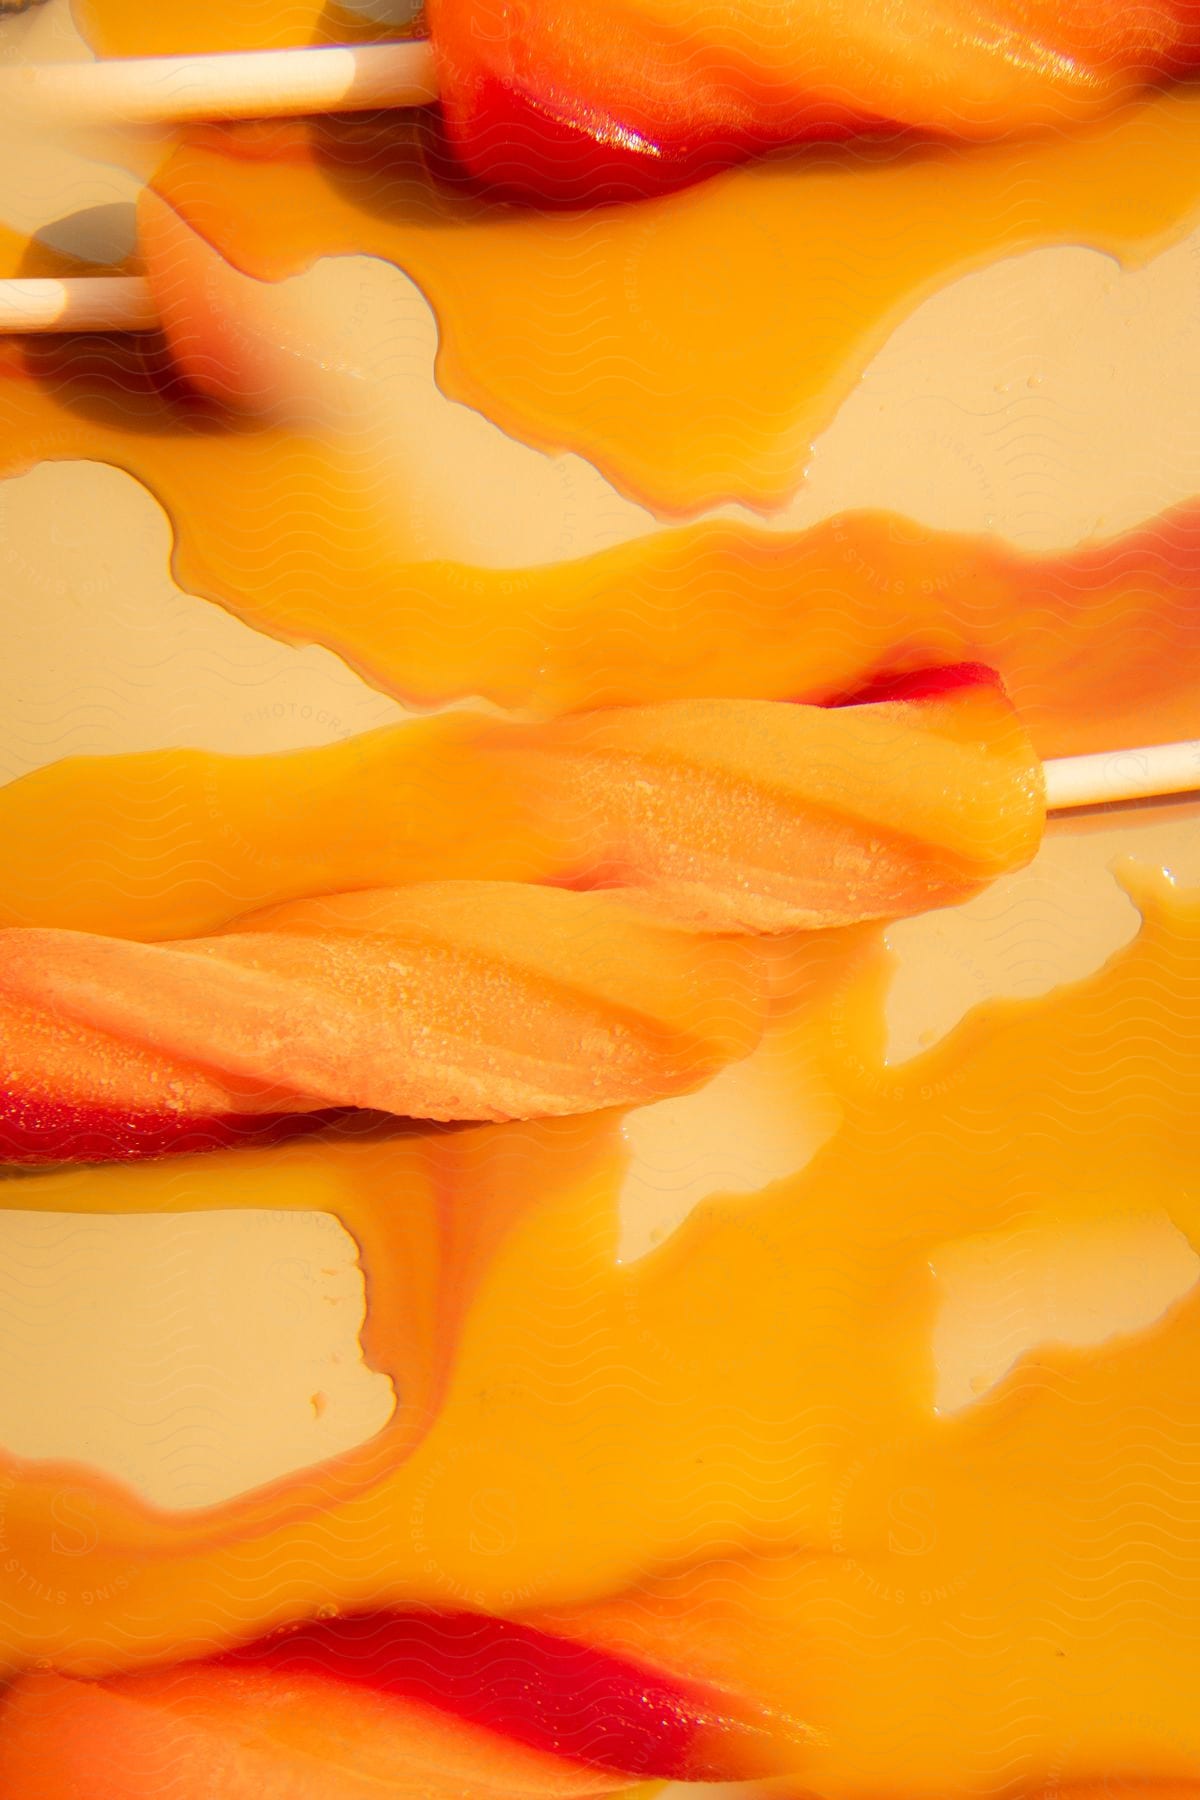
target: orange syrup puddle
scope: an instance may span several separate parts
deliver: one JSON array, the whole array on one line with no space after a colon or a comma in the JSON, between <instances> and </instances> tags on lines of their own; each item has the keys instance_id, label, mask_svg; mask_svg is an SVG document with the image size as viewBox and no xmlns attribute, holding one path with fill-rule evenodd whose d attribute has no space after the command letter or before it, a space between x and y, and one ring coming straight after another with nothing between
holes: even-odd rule
<instances>
[{"instance_id":1,"label":"orange syrup puddle","mask_svg":"<svg viewBox=\"0 0 1200 1800\"><path fill-rule=\"evenodd\" d=\"M334 1211L361 1244L370 1300L366 1353L400 1388L399 1422L351 1455L207 1513L162 1515L77 1469L10 1465L3 1482L6 1659L92 1672L192 1655L324 1609L424 1604L524 1614L736 1684L814 1729L804 1787L830 1794L961 1792L1046 1792L1117 1770L1160 1781L1200 1777L1194 1707L1200 1562L1199 1296L1190 1293L1153 1328L1085 1350L1042 1345L978 1404L946 1418L933 1412L934 1250L958 1236L1139 1216L1150 1204L1196 1243L1195 1165L1200 1073L1193 1019L1200 997L1200 897L1139 877L1142 934L1097 975L1039 1001L986 1005L937 1049L898 1070L884 1063L882 1001L888 966L876 933L860 930L782 948L779 1043L840 1108L844 1122L808 1167L750 1198L707 1201L662 1248L630 1267L615 1261L620 1160L611 1119L321 1143L129 1170L69 1170L8 1185L7 1204L68 1212L290 1205ZM54 1535L64 1493L84 1502L90 1548L66 1557ZM498 1494L511 1530L483 1529Z\"/></svg>"},{"instance_id":2,"label":"orange syrup puddle","mask_svg":"<svg viewBox=\"0 0 1200 1800\"><path fill-rule=\"evenodd\" d=\"M882 1059L882 956L872 932L790 946L797 1004L778 1024L806 1084L821 1083L845 1122L811 1167L749 1200L707 1202L662 1250L630 1269L614 1261L622 1160L614 1119L449 1132L364 1131L298 1146L116 1171L72 1170L4 1185L7 1204L66 1212L288 1207L333 1211L360 1242L370 1289L365 1351L401 1394L393 1423L347 1456L203 1514L162 1515L77 1468L0 1464L0 1644L13 1668L42 1657L85 1673L197 1653L328 1607L423 1603L523 1613L731 1681L813 1724L805 1786L829 1796L983 1791L1050 1795L1115 1772L1163 1783L1198 1778L1196 1613L1200 1600L1196 1296L1149 1331L1086 1352L1044 1347L960 1417L933 1415L931 1251L955 1236L1164 1210L1194 1242L1200 900L1148 892L1143 935L1099 977L1036 1004L992 1006L902 1072ZM408 269L438 310L443 386L533 444L581 449L626 490L682 515L728 497L775 506L796 487L814 437L898 318L947 277L1003 255L1070 238L1138 263L1179 237L1197 207L1198 92L1179 88L1076 135L960 152L896 146L785 156L642 208L538 216L427 182L425 124L397 119L200 133L162 171L161 191L244 269L274 280L326 254L370 251ZM169 386L160 348L99 340L3 353L0 462L8 473L45 457L91 457L129 469L171 513L180 580L282 638L327 642L376 682L423 701L476 692L541 711L689 693L837 696L878 672L977 657L998 665L1045 755L1195 733L1197 508L1183 508L1116 542L1049 559L865 514L792 538L703 525L552 570L495 572L423 561L395 538L394 498L336 447L198 407ZM199 787L200 830L155 849L146 891L160 893L185 846L221 844L254 887L255 776L218 759L171 753L49 769L0 793L0 831L30 834L9 904L37 917L49 873L69 884L81 818L100 844L129 801L159 817L162 793ZM92 2L84 18L108 52L216 48L205 9L171 9L170 40L147 37L144 8ZM304 3L285 22L252 5L220 47L349 37L349 17ZM331 806L358 746L291 761L284 792L324 779ZM296 854L301 821L280 821L281 860ZM120 916L119 867L94 903ZM489 1533L498 1494L516 1534ZM64 1549L63 1508L87 1528Z\"/></svg>"},{"instance_id":3,"label":"orange syrup puddle","mask_svg":"<svg viewBox=\"0 0 1200 1800\"><path fill-rule=\"evenodd\" d=\"M434 306L441 333L437 376L446 395L473 405L515 437L548 450L578 450L623 490L662 513L690 514L732 499L763 510L782 505L801 484L812 443L900 319L951 277L1020 251L1066 242L1087 245L1138 266L1184 234L1200 199L1200 87L1183 87L1136 101L1084 130L967 148L897 143L818 147L742 168L665 199L576 212L535 212L429 177L433 125L407 115L200 130L164 165L155 186L190 222L244 272L275 281L331 254L374 253L406 269Z\"/></svg>"},{"instance_id":4,"label":"orange syrup puddle","mask_svg":"<svg viewBox=\"0 0 1200 1800\"><path fill-rule=\"evenodd\" d=\"M472 723L456 716L387 728L318 749L239 757L183 750L64 759L0 788L0 839L9 862L0 925L47 924L149 940L202 935L242 915L293 897L438 879L545 880L562 868L562 844L523 793L472 754Z\"/></svg>"},{"instance_id":5,"label":"orange syrup puddle","mask_svg":"<svg viewBox=\"0 0 1200 1800\"><path fill-rule=\"evenodd\" d=\"M542 715L604 704L711 695L825 700L856 691L877 676L967 660L996 667L1043 757L1192 735L1200 679L1200 616L1193 602L1200 570L1200 507L1184 504L1125 536L1054 556L1028 557L993 539L933 531L885 514L842 515L794 536L717 523L678 528L573 562L518 571L426 561L406 546L390 478L372 456L200 404L178 384L159 340L97 336L0 349L0 472L17 473L44 459L93 459L123 467L160 499L176 528L175 579L277 637L327 645L377 685L423 704L477 693ZM46 772L44 792L75 779L75 764L65 777Z\"/></svg>"}]
</instances>

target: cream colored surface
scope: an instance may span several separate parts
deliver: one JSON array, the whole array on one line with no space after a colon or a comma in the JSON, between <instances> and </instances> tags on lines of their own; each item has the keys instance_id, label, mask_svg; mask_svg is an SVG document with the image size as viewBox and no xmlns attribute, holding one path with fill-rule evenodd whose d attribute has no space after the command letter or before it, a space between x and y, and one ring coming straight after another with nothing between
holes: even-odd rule
<instances>
[{"instance_id":1,"label":"cream colored surface","mask_svg":"<svg viewBox=\"0 0 1200 1800\"><path fill-rule=\"evenodd\" d=\"M848 506L889 507L936 525L968 530L996 530L1029 550L1064 547L1091 535L1112 535L1195 493L1200 482L1200 232L1195 232L1140 271L1124 272L1111 258L1083 248L1044 250L1012 258L949 285L902 323L816 446L808 486L789 511L799 524Z\"/></svg>"},{"instance_id":2,"label":"cream colored surface","mask_svg":"<svg viewBox=\"0 0 1200 1800\"><path fill-rule=\"evenodd\" d=\"M1183 800L1054 822L1032 867L999 881L965 906L893 924L885 934L898 962L888 1006L890 1058L898 1064L942 1038L971 1006L990 996L1029 998L1045 993L1059 983L1082 978L1136 934L1140 915L1113 875L1128 858L1166 869L1182 887L1200 884L1200 807Z\"/></svg>"},{"instance_id":3,"label":"cream colored surface","mask_svg":"<svg viewBox=\"0 0 1200 1800\"><path fill-rule=\"evenodd\" d=\"M816 1085L802 1095L795 1090L795 1058L782 1055L769 1039L749 1059L729 1066L699 1092L630 1111L622 1127L630 1158L620 1196L621 1231L617 1253L622 1262L633 1262L663 1243L697 1205L714 1193L751 1194L803 1167L836 1129L840 1113Z\"/></svg>"},{"instance_id":4,"label":"cream colored surface","mask_svg":"<svg viewBox=\"0 0 1200 1800\"><path fill-rule=\"evenodd\" d=\"M716 514L790 531L846 509L882 506L949 529L997 531L1032 551L1068 546L1091 534L1113 534L1194 493L1200 454L1200 240L1199 230L1141 270L1125 272L1108 256L1078 248L1031 252L962 278L926 301L897 330L814 447L809 467L795 470L795 498L766 519L728 506ZM409 277L375 258L330 259L285 284L297 345L313 342L314 320L324 319L334 355L321 388L330 416L353 416L403 482L407 531L422 520L429 556L448 554L496 566L581 556L654 529L653 515L623 496L579 456L549 456L516 444L471 409L440 397L432 380L438 333L429 305ZM289 356L279 357L281 381L286 384ZM346 340L346 320L353 321L354 354ZM374 374L386 358L387 379Z\"/></svg>"},{"instance_id":5,"label":"cream colored surface","mask_svg":"<svg viewBox=\"0 0 1200 1800\"><path fill-rule=\"evenodd\" d=\"M1029 253L960 279L919 307L878 355L796 476L795 498L766 520L735 506L713 514L792 531L842 510L881 506L951 530L996 530L1030 550L1048 550L1121 530L1194 492L1200 448L1200 238L1198 231L1142 270L1123 272L1110 257L1078 248ZM549 455L513 441L476 411L437 392L433 370L439 335L429 304L408 275L373 257L330 258L280 285L271 303L273 339L255 343L279 417L367 435L402 498L404 545L418 541L424 554L495 566L537 565L589 554L655 530L655 516L620 493L581 456Z\"/></svg>"},{"instance_id":6,"label":"cream colored surface","mask_svg":"<svg viewBox=\"0 0 1200 1800\"><path fill-rule=\"evenodd\" d=\"M28 1455L75 1455L122 1474L163 1503L184 1506L230 1494L375 1429L385 1399L352 1344L362 1296L351 1244L331 1222L263 1214L32 1223L20 1213L0 1217L0 1255L20 1296L0 1359L0 1440ZM897 331L816 447L806 486L775 524L797 525L850 505L889 505L939 525L995 529L1032 548L1127 526L1200 487L1200 234L1137 275L1124 275L1106 258L1075 248L1014 258L946 288ZM168 526L157 503L125 474L89 465L54 465L0 486L6 652L0 671L0 771L9 778L63 754L185 744L246 751L331 740L400 714L323 651L288 649L256 635L172 583ZM1181 880L1200 879L1196 808L1176 804L1053 832L1033 868L957 912L904 923L889 934L899 960L889 1019L898 1064L990 993L1033 993L1085 974L1136 928L1136 916L1108 869L1123 854L1170 866ZM380 400L397 459L424 480L435 537L461 532L428 445L458 472L469 455L479 500L466 541L482 559L562 552L568 511L571 551L655 526L584 465L556 468L435 393L428 308L404 276L363 258L322 266L298 286L302 305L371 322L358 341L400 351ZM1109 1331L1141 1329L1196 1277L1194 1252L1156 1222L1150 1195L1147 1215L1104 1241L947 1246L942 1271L949 1298L936 1336L944 1405L963 1402L1045 1335L1092 1343ZM836 1121L777 1084L768 1056L724 1076L701 1098L648 1109L627 1124L632 1160L623 1200L624 1256L647 1253L713 1190L750 1191L803 1162ZM0 217L48 225L87 195L129 197L109 170L21 185L8 165L0 183ZM2 30L36 43L57 31L54 6ZM339 1296L297 1325L297 1293ZM313 1277L262 1279L262 1271L303 1268ZM331 1397L319 1417L311 1399L318 1389Z\"/></svg>"},{"instance_id":7,"label":"cream colored surface","mask_svg":"<svg viewBox=\"0 0 1200 1800\"><path fill-rule=\"evenodd\" d=\"M363 1370L357 1342L366 1303L354 1242L328 1214L230 1213L81 1219L0 1210L0 1388L5 1396L4 1443L17 1454L62 1457L118 1471L149 1500L171 1506L201 1506L360 1441L382 1427L395 1405L390 1380Z\"/></svg>"},{"instance_id":8,"label":"cream colored surface","mask_svg":"<svg viewBox=\"0 0 1200 1800\"><path fill-rule=\"evenodd\" d=\"M0 779L11 779L64 756L180 746L228 751L279 750L331 742L402 718L399 703L366 687L338 658L316 646L293 648L254 632L223 611L180 591L170 575L171 534L168 519L152 496L119 469L84 463L43 463L26 475L0 483L0 534L5 570L5 653L0 665Z\"/></svg>"},{"instance_id":9,"label":"cream colored surface","mask_svg":"<svg viewBox=\"0 0 1200 1800\"><path fill-rule=\"evenodd\" d=\"M941 1412L955 1411L988 1393L1033 1342L1057 1342L1084 1347L1100 1343L1113 1334L1133 1334L1152 1323L1197 1281L1200 1258L1166 1216L1149 1208L1141 1218L1123 1217L1066 1231L1031 1220L1002 1235L960 1240L948 1244L931 1264L941 1295L941 1310L933 1345L940 1369L936 1408ZM1113 1269L1122 1273L1119 1285L1113 1282Z\"/></svg>"}]
</instances>

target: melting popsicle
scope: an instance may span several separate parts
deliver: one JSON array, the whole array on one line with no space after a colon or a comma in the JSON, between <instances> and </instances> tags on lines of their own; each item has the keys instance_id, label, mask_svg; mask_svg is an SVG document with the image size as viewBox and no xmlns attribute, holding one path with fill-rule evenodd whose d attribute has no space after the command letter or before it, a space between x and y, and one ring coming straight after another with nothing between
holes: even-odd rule
<instances>
[{"instance_id":1,"label":"melting popsicle","mask_svg":"<svg viewBox=\"0 0 1200 1800\"><path fill-rule=\"evenodd\" d=\"M248 117L425 103L439 94L455 160L493 187L521 198L579 203L660 192L773 146L899 127L951 138L979 139L1031 127L1059 127L1112 106L1151 80L1187 73L1200 54L1200 23L1193 0L1159 0L1140 8L1043 0L1019 9L991 0L876 0L849 10L828 0L744 0L696 9L684 0L627 0L601 9L593 0L428 0L432 46L410 43L166 61L47 71L39 97L72 112L142 121ZM177 28L181 45L192 35L184 21Z\"/></svg>"},{"instance_id":2,"label":"melting popsicle","mask_svg":"<svg viewBox=\"0 0 1200 1800\"><path fill-rule=\"evenodd\" d=\"M1194 1479L1200 1303L1195 1288L1155 1326L1090 1347L1045 1343L980 1404L943 1417L931 1410L938 1248L964 1236L1002 1245L1145 1216L1148 1192L1186 1238L1195 1241L1200 913L1196 895L1145 877L1143 933L1099 974L1042 999L992 1006L910 1067L887 1067L880 1013L886 959L857 936L820 1012L788 1057L788 1083L828 1079L846 1117L823 1153L758 1194L717 1197L651 1256L619 1261L615 1216L624 1162L570 1151L611 1124L488 1128L375 1144L352 1208L339 1182L346 1147L328 1144L131 1169L72 1170L13 1185L12 1204L50 1215L317 1205L336 1211L359 1241L371 1286L369 1359L413 1391L378 1339L436 1319L439 1292L460 1304L463 1278L408 1237L421 1202L412 1182L456 1208L458 1243L477 1254L506 1204L523 1210L500 1255L484 1263L433 1433L407 1461L394 1440L321 1464L226 1506L165 1514L77 1467L2 1459L6 1553L17 1569L0 1621L0 1658L13 1676L40 1661L63 1674L108 1678L247 1643L325 1610L407 1614L414 1607L512 1613L547 1636L746 1697L812 1728L796 1785L810 1795L957 1794L970 1767L976 1791L1041 1797L1109 1777L1121 1790L1200 1778L1194 1707L1200 1492ZM937 1541L918 1559L897 1494L930 1497ZM478 1531L477 1498L510 1495L513 1532ZM992 1627L988 1649L964 1657L963 1640L983 1617ZM1014 1691L1029 1728L1015 1739L1002 1692ZM79 1537L75 1521L88 1522L88 1555L62 1554ZM47 1769L68 1731L40 1738ZM1115 1593L1113 1606L1070 1604L1080 1594ZM545 1182L541 1205L526 1210L529 1183Z\"/></svg>"},{"instance_id":3,"label":"melting popsicle","mask_svg":"<svg viewBox=\"0 0 1200 1800\"><path fill-rule=\"evenodd\" d=\"M628 0L601 8L592 0L564 0L552 8L527 0L428 0L444 113L454 151L474 174L514 195L580 202L658 192L770 147L897 125L948 137L983 138L1030 126L1058 127L1112 105L1152 78L1184 74L1200 56L1200 13L1190 0L1161 0L1146 9L1045 0L1020 9L986 0L874 0L849 8L822 0L747 0L697 9L686 0Z\"/></svg>"},{"instance_id":4,"label":"melting popsicle","mask_svg":"<svg viewBox=\"0 0 1200 1800\"><path fill-rule=\"evenodd\" d=\"M173 1132L205 1122L215 1142L235 1137L243 1120L347 1105L428 1119L497 1119L578 1113L688 1090L755 1045L762 1023L761 983L748 945L705 941L647 921L612 897L482 880L340 895L269 910L216 937L156 946L70 933L12 931L0 940L6 1092L0 1110L7 1156L23 1160L84 1154L105 1161L173 1148Z\"/></svg>"},{"instance_id":5,"label":"melting popsicle","mask_svg":"<svg viewBox=\"0 0 1200 1800\"><path fill-rule=\"evenodd\" d=\"M0 1712L0 1783L26 1800L61 1800L84 1774L93 1800L152 1800L170 1767L172 1793L209 1799L219 1769L229 1798L242 1792L290 1800L358 1800L383 1788L395 1800L456 1800L465 1793L497 1800L606 1794L644 1780L724 1781L782 1774L793 1764L804 1734L789 1721L732 1695L523 1625L465 1612L362 1615L317 1622L212 1659L92 1684L45 1674L17 1682Z\"/></svg>"},{"instance_id":6,"label":"melting popsicle","mask_svg":"<svg viewBox=\"0 0 1200 1800\"><path fill-rule=\"evenodd\" d=\"M9 1159L140 1156L271 1128L281 1119L348 1105L437 1120L530 1117L590 1111L686 1091L753 1047L762 1021L763 973L749 944L684 929L745 933L846 925L957 902L1035 853L1045 810L1041 768L1002 691L986 670L939 671L914 691L852 707L818 709L773 702L686 702L582 716L539 727L483 725L475 743L481 769L560 827L541 847L544 880L565 885L454 879L286 901L206 937L156 944L69 930L14 928L0 934L0 1032L6 1067L0 1141ZM461 790L461 829L474 828L471 784ZM339 878L351 889L362 874L351 855Z\"/></svg>"},{"instance_id":7,"label":"melting popsicle","mask_svg":"<svg viewBox=\"0 0 1200 1800\"><path fill-rule=\"evenodd\" d=\"M322 747L261 758L178 751L66 760L0 789L0 851L8 868L0 924L67 928L145 940L204 936L263 906L325 893L438 880L489 879L622 888L664 920L705 928L778 932L906 914L959 900L1032 853L1039 832L1038 769L1022 726L988 670L960 664L893 685L892 698L828 709L754 700L685 700L582 714L541 725L516 725L458 713L391 727Z\"/></svg>"}]
</instances>

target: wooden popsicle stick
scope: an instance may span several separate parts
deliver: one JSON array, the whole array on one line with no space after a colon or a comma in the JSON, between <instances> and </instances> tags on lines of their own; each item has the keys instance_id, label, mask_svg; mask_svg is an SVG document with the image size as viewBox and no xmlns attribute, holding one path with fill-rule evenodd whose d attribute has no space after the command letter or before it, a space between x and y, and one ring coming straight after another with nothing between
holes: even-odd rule
<instances>
[{"instance_id":1,"label":"wooden popsicle stick","mask_svg":"<svg viewBox=\"0 0 1200 1800\"><path fill-rule=\"evenodd\" d=\"M1049 760L1043 765L1046 787L1047 810L1053 812L1200 791L1200 740L1131 748Z\"/></svg>"},{"instance_id":2,"label":"wooden popsicle stick","mask_svg":"<svg viewBox=\"0 0 1200 1800\"><path fill-rule=\"evenodd\" d=\"M391 43L12 66L0 70L0 105L74 124L152 124L283 116L418 106L437 100L438 90L432 45L425 39Z\"/></svg>"},{"instance_id":3,"label":"wooden popsicle stick","mask_svg":"<svg viewBox=\"0 0 1200 1800\"><path fill-rule=\"evenodd\" d=\"M157 313L148 282L139 277L99 276L64 278L24 278L0 281L0 334L93 331L146 331L157 325Z\"/></svg>"}]
</instances>

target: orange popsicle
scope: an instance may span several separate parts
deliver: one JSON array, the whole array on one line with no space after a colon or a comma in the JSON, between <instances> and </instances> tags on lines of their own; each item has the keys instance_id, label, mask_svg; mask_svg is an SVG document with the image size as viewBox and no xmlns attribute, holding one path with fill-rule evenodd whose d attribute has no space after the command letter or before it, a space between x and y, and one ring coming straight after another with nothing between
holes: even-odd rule
<instances>
[{"instance_id":1,"label":"orange popsicle","mask_svg":"<svg viewBox=\"0 0 1200 1800\"><path fill-rule=\"evenodd\" d=\"M772 932L892 916L955 902L1033 853L1040 831L1040 773L1023 729L989 672L959 665L894 685L892 699L828 709L759 701L689 700L597 712L538 726L512 725L460 714L393 727L316 749L253 758L180 751L64 760L0 789L0 847L7 873L0 924L50 926L146 940L207 935L247 911L307 895L467 877L624 887L675 923Z\"/></svg>"},{"instance_id":2,"label":"orange popsicle","mask_svg":"<svg viewBox=\"0 0 1200 1800\"><path fill-rule=\"evenodd\" d=\"M1109 106L1155 75L1179 75L1193 66L1200 49L1200 15L1191 0L1163 0L1144 8L1054 0L1016 6L969 0L870 0L849 9L830 0L746 0L697 8L687 0L624 0L601 7L593 0L565 0L551 8L530 0L428 0L444 110L454 148L478 177L526 198L582 201L657 192L774 145L830 137L890 122L955 137L980 138L1032 124L1060 126Z\"/></svg>"},{"instance_id":3,"label":"orange popsicle","mask_svg":"<svg viewBox=\"0 0 1200 1800\"><path fill-rule=\"evenodd\" d=\"M1001 873L1028 862L1040 841L1045 799L1040 764L999 683L989 670L971 665L931 671L883 686L869 703L819 708L768 701L689 700L578 715L527 732L510 732L508 753L535 773L540 764L553 803L580 818L592 847L586 863L670 917L707 928L778 932L907 915L963 900Z\"/></svg>"},{"instance_id":4,"label":"orange popsicle","mask_svg":"<svg viewBox=\"0 0 1200 1800\"><path fill-rule=\"evenodd\" d=\"M1001 0L872 0L848 12L831 0L726 0L698 11L685 0L623 0L603 8L593 0L562 0L552 8L532 0L429 0L426 19L433 38L443 110L456 160L486 183L533 200L585 201L660 192L773 146L839 136L891 124L972 140L1031 125L1060 126L1112 106L1150 80L1181 75L1195 65L1200 28L1193 0L1158 0L1139 8L1058 0L1013 6ZM229 23L192 0L149 22L131 0L84 0L84 25L100 51L138 54L306 43L372 33L363 9L248 4Z\"/></svg>"},{"instance_id":5,"label":"orange popsicle","mask_svg":"<svg viewBox=\"0 0 1200 1800\"><path fill-rule=\"evenodd\" d=\"M300 902L254 916L221 936L157 946L71 933L11 930L0 938L0 999L7 1080L2 1117L8 1157L125 1157L238 1137L243 1120L348 1105L441 1120L565 1115L685 1091L753 1047L761 1027L762 1003L755 956L745 944L711 942L646 921L615 898L519 884L481 882L429 884Z\"/></svg>"},{"instance_id":6,"label":"orange popsicle","mask_svg":"<svg viewBox=\"0 0 1200 1800\"><path fill-rule=\"evenodd\" d=\"M781 1773L794 1766L802 1734L789 1722L728 1692L527 1627L464 1612L360 1615L317 1623L218 1658L95 1684L44 1674L17 1682L0 1711L0 1785L25 1800L63 1800L86 1772L90 1800L155 1800L169 1769L172 1794L195 1799L366 1800L383 1791L394 1800L513 1800L608 1793L649 1777L705 1781Z\"/></svg>"},{"instance_id":7,"label":"orange popsicle","mask_svg":"<svg viewBox=\"0 0 1200 1800\"><path fill-rule=\"evenodd\" d=\"M197 1136L345 1105L435 1119L530 1117L584 1111L684 1091L753 1046L761 1014L753 955L729 940L691 939L678 925L756 932L843 925L959 901L1035 852L1045 803L1039 765L1002 692L985 670L939 671L907 696L830 710L769 702L686 702L582 716L539 727L480 726L474 747L485 778L504 770L496 790L528 793L533 818L555 821L541 846L544 880L620 887L643 905L636 913L619 896L510 882L446 881L298 899L236 922L220 935L156 945L62 929L14 928L0 935L0 1013L7 1067L3 1138L9 1156L127 1155L196 1146ZM351 888L363 873L352 838L339 882ZM311 880L301 857L279 885L300 894ZM469 786L458 824L474 828ZM311 829L337 831L335 811Z\"/></svg>"},{"instance_id":8,"label":"orange popsicle","mask_svg":"<svg viewBox=\"0 0 1200 1800\"><path fill-rule=\"evenodd\" d=\"M87 1678L206 1656L318 1614L456 1607L512 1614L545 1633L743 1695L811 1727L795 1791L856 1800L953 1794L1042 1796L1100 1784L1181 1786L1200 1779L1195 1720L1200 1497L1194 1477L1200 1304L1195 1287L1156 1324L1124 1328L1108 1344L1042 1343L974 1405L936 1415L931 1345L944 1247L964 1238L1003 1260L1033 1236L1065 1245L1154 1214L1194 1243L1200 905L1164 880L1145 886L1143 934L1096 976L1041 1000L991 1005L931 1053L899 1067L885 1062L881 1004L887 967L869 933L807 941L825 995L787 1030L785 1092L830 1082L843 1122L822 1152L758 1194L715 1197L661 1248L631 1264L618 1255L618 1197L626 1165L613 1119L492 1127L376 1143L353 1192L335 1180L348 1148L331 1142L10 1182L10 1204L48 1214L312 1206L337 1211L360 1244L372 1294L367 1353L408 1398L414 1383L377 1338L435 1322L440 1298L461 1305L462 1274L413 1249L407 1229L426 1197L450 1202L459 1244L476 1250L506 1203L524 1209L480 1271L433 1430L411 1458L391 1435L224 1505L165 1513L128 1488L64 1463L3 1458L0 1476L9 1585L0 1614L0 1652L13 1675L39 1661ZM479 1531L478 1496L500 1492L512 1532Z\"/></svg>"}]
</instances>

